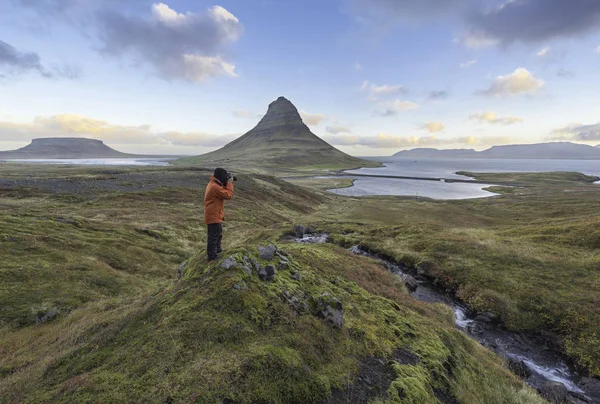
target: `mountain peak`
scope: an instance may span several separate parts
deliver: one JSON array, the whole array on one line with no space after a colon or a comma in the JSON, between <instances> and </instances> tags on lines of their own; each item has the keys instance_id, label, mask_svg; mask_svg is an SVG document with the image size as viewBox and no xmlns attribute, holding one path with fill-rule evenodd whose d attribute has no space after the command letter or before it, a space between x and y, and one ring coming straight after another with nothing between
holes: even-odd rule
<instances>
[{"instance_id":1,"label":"mountain peak","mask_svg":"<svg viewBox=\"0 0 600 404\"><path fill-rule=\"evenodd\" d=\"M265 116L260 121L255 129L262 130L279 126L305 126L297 109L292 102L284 97L280 97L271 103Z\"/></svg>"}]
</instances>

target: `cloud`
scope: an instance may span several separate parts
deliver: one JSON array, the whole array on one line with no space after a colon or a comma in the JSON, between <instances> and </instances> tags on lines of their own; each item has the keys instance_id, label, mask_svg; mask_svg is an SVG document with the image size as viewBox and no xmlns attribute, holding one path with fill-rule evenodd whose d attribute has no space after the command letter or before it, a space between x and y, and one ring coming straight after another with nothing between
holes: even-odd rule
<instances>
[{"instance_id":1,"label":"cloud","mask_svg":"<svg viewBox=\"0 0 600 404\"><path fill-rule=\"evenodd\" d=\"M506 0L499 6L468 14L466 20L472 35L496 41L503 44L510 44L518 41L525 42L539 42L558 37L569 37L589 33L600 29L600 2L593 0Z\"/></svg>"},{"instance_id":2,"label":"cloud","mask_svg":"<svg viewBox=\"0 0 600 404\"><path fill-rule=\"evenodd\" d=\"M489 89L480 91L479 90L478 94L489 96L494 96L498 97L511 96L522 94L534 94L545 85L544 81L536 78L525 68L518 68L513 73L503 76L499 76L494 80Z\"/></svg>"},{"instance_id":3,"label":"cloud","mask_svg":"<svg viewBox=\"0 0 600 404\"><path fill-rule=\"evenodd\" d=\"M34 72L46 78L66 78L73 79L79 77L80 73L78 69L73 66L55 66L48 68L43 65L40 57L37 53L31 52L21 51L4 41L0 41L0 70L5 72L1 76L15 76L30 72Z\"/></svg>"},{"instance_id":4,"label":"cloud","mask_svg":"<svg viewBox=\"0 0 600 404\"><path fill-rule=\"evenodd\" d=\"M221 146L231 141L239 135L227 135L221 136L199 132L185 132L169 131L165 132L155 131L148 125L130 126L114 124L105 121L73 114L64 114L48 117L36 117L33 121L25 123L18 123L7 121L0 121L0 141L20 141L40 137L85 137L99 139L114 144L136 144L153 145L168 144L188 146L199 146L214 147Z\"/></svg>"},{"instance_id":5,"label":"cloud","mask_svg":"<svg viewBox=\"0 0 600 404\"><path fill-rule=\"evenodd\" d=\"M302 111L301 110L300 114L303 121L306 125L312 126L316 126L320 124L323 121L327 119L324 115L320 114L312 114Z\"/></svg>"},{"instance_id":6,"label":"cloud","mask_svg":"<svg viewBox=\"0 0 600 404\"><path fill-rule=\"evenodd\" d=\"M342 133L352 133L352 131L348 128L344 126L327 126L326 129L327 132L336 135Z\"/></svg>"},{"instance_id":7,"label":"cloud","mask_svg":"<svg viewBox=\"0 0 600 404\"><path fill-rule=\"evenodd\" d=\"M435 100L433 101L442 100L448 98L449 94L448 91L442 90L435 90L429 92L428 97L429 100Z\"/></svg>"},{"instance_id":8,"label":"cloud","mask_svg":"<svg viewBox=\"0 0 600 404\"><path fill-rule=\"evenodd\" d=\"M600 123L596 124L586 125L575 124L559 129L553 131L548 138L548 140L575 141L589 142L594 141L600 141Z\"/></svg>"},{"instance_id":9,"label":"cloud","mask_svg":"<svg viewBox=\"0 0 600 404\"><path fill-rule=\"evenodd\" d=\"M400 85L383 85L379 86L371 83L368 81L364 81L361 87L362 90L368 92L369 95L368 98L369 101L376 102L381 99L389 96L393 96L408 93L404 86Z\"/></svg>"},{"instance_id":10,"label":"cloud","mask_svg":"<svg viewBox=\"0 0 600 404\"><path fill-rule=\"evenodd\" d=\"M522 123L523 119L519 117L510 116L500 117L496 113L491 111L483 112L474 113L470 115L469 119L479 121L479 123L485 123L507 125L511 125L517 123Z\"/></svg>"},{"instance_id":11,"label":"cloud","mask_svg":"<svg viewBox=\"0 0 600 404\"><path fill-rule=\"evenodd\" d=\"M497 0L493 2L487 1L461 0L346 0L351 6L351 10L358 14L360 22L376 27L391 23L420 22L438 18L458 17L462 22L465 32L457 42L472 48L481 48L499 44L506 45L516 42L538 43L559 37L567 38L593 33L600 30L600 2L595 0ZM497 3L490 7L489 3Z\"/></svg>"},{"instance_id":12,"label":"cloud","mask_svg":"<svg viewBox=\"0 0 600 404\"><path fill-rule=\"evenodd\" d=\"M547 46L546 46L536 53L536 56L540 58L547 56L551 50L551 48Z\"/></svg>"},{"instance_id":13,"label":"cloud","mask_svg":"<svg viewBox=\"0 0 600 404\"><path fill-rule=\"evenodd\" d=\"M154 3L149 17L133 13L128 14L110 9L97 12L98 32L102 53L119 57L127 57L150 65L160 77L167 79L178 79L194 82L201 82L215 76L236 76L235 65L224 60L220 53L227 45L238 40L244 30L240 21L222 6L214 6L202 13L179 13L163 3Z\"/></svg>"},{"instance_id":14,"label":"cloud","mask_svg":"<svg viewBox=\"0 0 600 404\"><path fill-rule=\"evenodd\" d=\"M380 108L377 113L382 116L394 116L404 111L417 109L420 106L414 102L398 100L389 101L379 102L378 104Z\"/></svg>"},{"instance_id":15,"label":"cloud","mask_svg":"<svg viewBox=\"0 0 600 404\"><path fill-rule=\"evenodd\" d=\"M445 128L444 124L441 122L428 122L423 125L422 129L426 129L427 131L431 133L435 133L443 131Z\"/></svg>"},{"instance_id":16,"label":"cloud","mask_svg":"<svg viewBox=\"0 0 600 404\"><path fill-rule=\"evenodd\" d=\"M468 61L460 64L460 68L468 68L474 66L478 61L477 59L473 59L473 60Z\"/></svg>"},{"instance_id":17,"label":"cloud","mask_svg":"<svg viewBox=\"0 0 600 404\"><path fill-rule=\"evenodd\" d=\"M263 116L260 114L255 113L251 111L242 109L239 109L232 112L233 116L237 118L251 119L260 118Z\"/></svg>"},{"instance_id":18,"label":"cloud","mask_svg":"<svg viewBox=\"0 0 600 404\"><path fill-rule=\"evenodd\" d=\"M436 147L456 145L485 146L510 143L513 139L506 137L476 138L471 136L455 138L440 138L436 136L412 137L403 137L381 133L375 136L366 136L344 135L326 137L323 139L336 146L361 146L373 148L388 148L392 149L415 147Z\"/></svg>"}]
</instances>

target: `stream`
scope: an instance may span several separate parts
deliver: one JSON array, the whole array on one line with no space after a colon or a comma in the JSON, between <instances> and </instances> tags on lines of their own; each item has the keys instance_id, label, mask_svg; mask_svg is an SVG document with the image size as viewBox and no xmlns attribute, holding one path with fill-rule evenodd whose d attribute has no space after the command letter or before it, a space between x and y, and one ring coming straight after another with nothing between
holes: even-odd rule
<instances>
[{"instance_id":1,"label":"stream","mask_svg":"<svg viewBox=\"0 0 600 404\"><path fill-rule=\"evenodd\" d=\"M378 260L384 264L389 271L401 277L406 284L412 297L420 301L446 304L453 309L455 316L455 323L458 328L483 345L507 360L510 369L531 386L538 389L548 382L558 382L565 386L568 391L567 402L572 403L600 403L600 397L589 391L584 391L576 381L572 371L564 360L564 356L549 346L547 341L520 333L507 330L491 315L473 313L456 299L438 287L429 279L417 276L413 277L410 271L359 246L355 246L349 249L352 253ZM327 242L327 234L304 234L303 237L296 238L295 242L314 244Z\"/></svg>"}]
</instances>

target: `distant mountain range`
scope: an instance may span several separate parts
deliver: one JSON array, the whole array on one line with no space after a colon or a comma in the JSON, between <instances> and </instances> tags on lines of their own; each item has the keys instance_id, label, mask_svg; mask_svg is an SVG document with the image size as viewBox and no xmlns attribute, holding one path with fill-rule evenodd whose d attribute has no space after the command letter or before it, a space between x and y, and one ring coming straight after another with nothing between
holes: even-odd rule
<instances>
[{"instance_id":1,"label":"distant mountain range","mask_svg":"<svg viewBox=\"0 0 600 404\"><path fill-rule=\"evenodd\" d=\"M102 141L93 139L81 138L40 138L38 139L33 139L30 144L22 148L11 151L0 151L0 159L70 159L93 158L126 158L139 157L135 155L123 153L106 146Z\"/></svg>"},{"instance_id":2,"label":"distant mountain range","mask_svg":"<svg viewBox=\"0 0 600 404\"><path fill-rule=\"evenodd\" d=\"M397 157L416 158L470 158L493 159L600 159L600 145L595 147L586 145L567 142L553 142L551 143L544 143L524 145L517 145L495 146L483 151L476 151L472 149L456 149L442 150L431 148L418 148L399 152L393 155Z\"/></svg>"}]
</instances>

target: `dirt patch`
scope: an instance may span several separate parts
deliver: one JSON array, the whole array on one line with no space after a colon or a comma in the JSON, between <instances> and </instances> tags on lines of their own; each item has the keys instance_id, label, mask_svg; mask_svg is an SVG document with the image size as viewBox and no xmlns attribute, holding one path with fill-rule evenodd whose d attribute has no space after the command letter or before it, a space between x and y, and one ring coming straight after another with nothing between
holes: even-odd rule
<instances>
[{"instance_id":1,"label":"dirt patch","mask_svg":"<svg viewBox=\"0 0 600 404\"><path fill-rule=\"evenodd\" d=\"M344 390L334 389L330 398L320 404L344 404L351 403L356 404L367 403L372 400L379 398L383 399L387 398L387 392L392 382L397 378L392 366L394 361L403 364L408 364L412 365L416 364L420 361L419 357L411 352L401 348L394 352L391 359L377 358L368 358L361 363L358 373L353 381Z\"/></svg>"}]
</instances>

